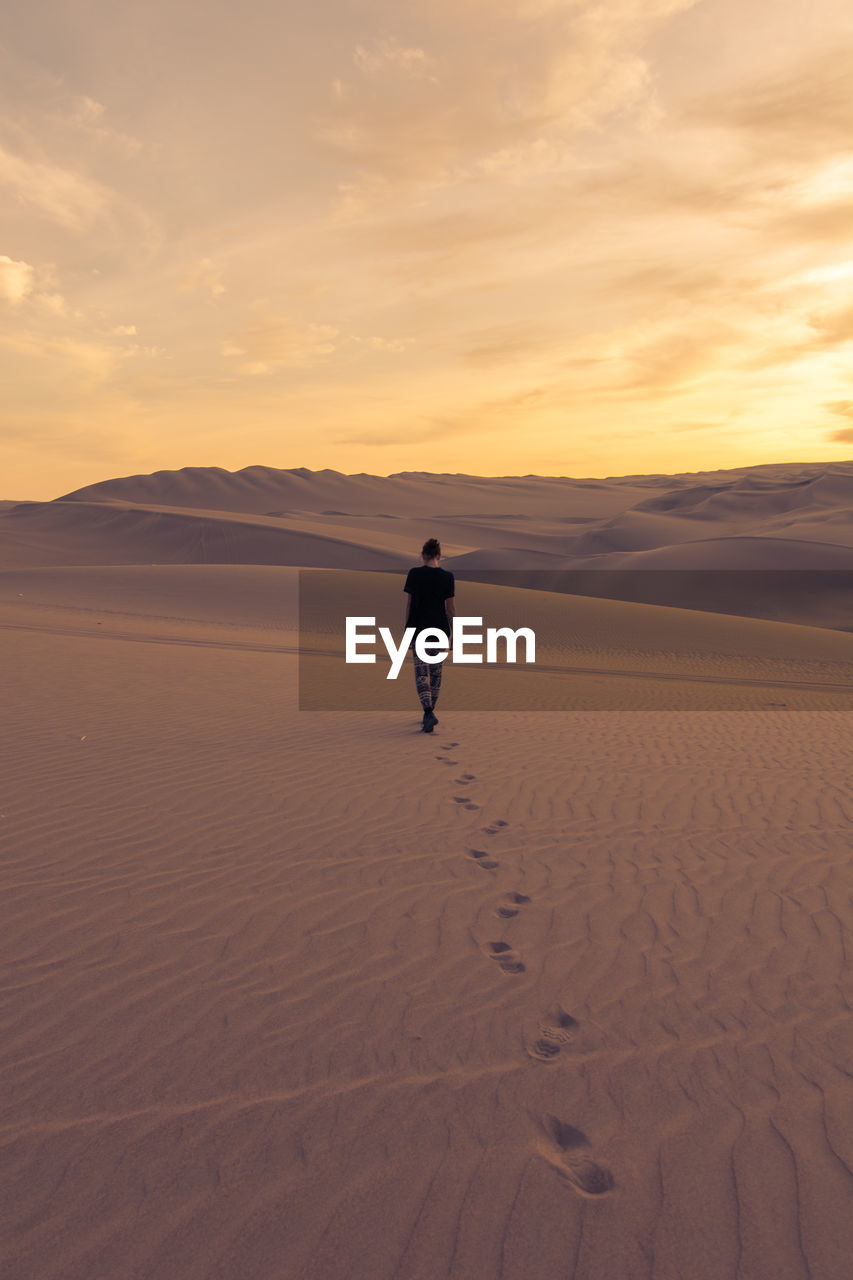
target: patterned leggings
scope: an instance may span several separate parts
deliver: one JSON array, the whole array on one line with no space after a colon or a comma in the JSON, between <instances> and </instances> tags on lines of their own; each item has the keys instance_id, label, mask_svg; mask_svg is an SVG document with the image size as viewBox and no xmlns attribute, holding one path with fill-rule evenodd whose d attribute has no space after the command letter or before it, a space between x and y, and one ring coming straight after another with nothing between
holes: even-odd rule
<instances>
[{"instance_id":1,"label":"patterned leggings","mask_svg":"<svg viewBox=\"0 0 853 1280\"><path fill-rule=\"evenodd\" d=\"M423 710L426 711L434 707L437 701L441 685L443 662L430 663L422 662L413 653L416 690Z\"/></svg>"}]
</instances>

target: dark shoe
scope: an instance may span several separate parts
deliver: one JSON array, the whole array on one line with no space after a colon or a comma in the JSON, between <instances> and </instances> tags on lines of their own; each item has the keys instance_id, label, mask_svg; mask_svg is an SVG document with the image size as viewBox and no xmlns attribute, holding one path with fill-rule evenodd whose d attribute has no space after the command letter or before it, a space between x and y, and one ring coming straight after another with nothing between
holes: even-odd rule
<instances>
[{"instance_id":1,"label":"dark shoe","mask_svg":"<svg viewBox=\"0 0 853 1280\"><path fill-rule=\"evenodd\" d=\"M424 714L424 730L431 733L433 729L438 723L437 718L432 710L431 710Z\"/></svg>"}]
</instances>

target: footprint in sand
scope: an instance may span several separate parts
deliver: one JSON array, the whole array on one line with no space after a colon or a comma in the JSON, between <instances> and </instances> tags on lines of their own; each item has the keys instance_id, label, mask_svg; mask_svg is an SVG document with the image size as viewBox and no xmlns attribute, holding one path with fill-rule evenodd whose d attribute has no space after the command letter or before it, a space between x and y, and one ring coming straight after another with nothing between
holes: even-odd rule
<instances>
[{"instance_id":1,"label":"footprint in sand","mask_svg":"<svg viewBox=\"0 0 853 1280\"><path fill-rule=\"evenodd\" d=\"M479 866L485 869L490 870L497 868L500 864L496 861L491 859L486 851L471 848L467 852L471 858L477 861Z\"/></svg>"},{"instance_id":2,"label":"footprint in sand","mask_svg":"<svg viewBox=\"0 0 853 1280\"><path fill-rule=\"evenodd\" d=\"M496 820L489 826L482 829L485 834L493 835L497 833L500 829L509 826L508 822L501 820Z\"/></svg>"},{"instance_id":3,"label":"footprint in sand","mask_svg":"<svg viewBox=\"0 0 853 1280\"><path fill-rule=\"evenodd\" d=\"M458 785L467 786L474 780L472 776L464 774L459 777L454 779L454 782L458 784Z\"/></svg>"},{"instance_id":4,"label":"footprint in sand","mask_svg":"<svg viewBox=\"0 0 853 1280\"><path fill-rule=\"evenodd\" d=\"M454 796L453 798L456 803L462 805L467 810L478 810L480 806L470 801L469 796Z\"/></svg>"},{"instance_id":5,"label":"footprint in sand","mask_svg":"<svg viewBox=\"0 0 853 1280\"><path fill-rule=\"evenodd\" d=\"M503 972L510 974L519 974L524 972L526 967L508 943L503 941L494 941L488 943L486 947L487 954L498 963Z\"/></svg>"},{"instance_id":6,"label":"footprint in sand","mask_svg":"<svg viewBox=\"0 0 853 1280\"><path fill-rule=\"evenodd\" d=\"M551 1115L545 1121L545 1130L550 1140L547 1158L564 1178L572 1185L573 1189L583 1195L595 1197L605 1194L613 1189L615 1182L611 1171L594 1161L586 1152L590 1145L589 1140L583 1132Z\"/></svg>"},{"instance_id":7,"label":"footprint in sand","mask_svg":"<svg viewBox=\"0 0 853 1280\"><path fill-rule=\"evenodd\" d=\"M503 902L496 909L496 915L500 918L508 919L517 916L519 912L519 907L530 903L531 900L529 896L518 892L513 892L505 895Z\"/></svg>"},{"instance_id":8,"label":"footprint in sand","mask_svg":"<svg viewBox=\"0 0 853 1280\"><path fill-rule=\"evenodd\" d=\"M539 1030L540 1034L528 1047L528 1054L538 1061L551 1062L560 1054L562 1046L572 1039L581 1024L558 1004L550 1015L540 1023Z\"/></svg>"}]
</instances>

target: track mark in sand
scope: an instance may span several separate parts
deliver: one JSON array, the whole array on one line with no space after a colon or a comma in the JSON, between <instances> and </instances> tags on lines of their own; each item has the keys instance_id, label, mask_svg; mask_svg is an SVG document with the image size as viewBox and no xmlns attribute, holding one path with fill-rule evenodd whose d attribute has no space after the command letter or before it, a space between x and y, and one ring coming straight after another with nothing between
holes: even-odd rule
<instances>
[{"instance_id":1,"label":"track mark in sand","mask_svg":"<svg viewBox=\"0 0 853 1280\"><path fill-rule=\"evenodd\" d=\"M503 972L511 974L519 974L525 972L526 967L506 941L494 941L488 943L486 948L488 955L498 963Z\"/></svg>"},{"instance_id":2,"label":"track mark in sand","mask_svg":"<svg viewBox=\"0 0 853 1280\"><path fill-rule=\"evenodd\" d=\"M479 810L480 806L472 802L468 796L454 796L453 799L455 803L462 805L468 811Z\"/></svg>"},{"instance_id":3,"label":"track mark in sand","mask_svg":"<svg viewBox=\"0 0 853 1280\"><path fill-rule=\"evenodd\" d=\"M575 1127L560 1121L556 1116L548 1116L547 1126L560 1151L567 1151L590 1146L589 1140L584 1133Z\"/></svg>"},{"instance_id":4,"label":"track mark in sand","mask_svg":"<svg viewBox=\"0 0 853 1280\"><path fill-rule=\"evenodd\" d=\"M463 786L468 786L474 779L472 775L463 774L459 777L454 779L454 782Z\"/></svg>"},{"instance_id":5,"label":"track mark in sand","mask_svg":"<svg viewBox=\"0 0 853 1280\"><path fill-rule=\"evenodd\" d=\"M573 1036L580 1026L578 1020L558 1005L541 1025L541 1031L553 1038L565 1042Z\"/></svg>"},{"instance_id":6,"label":"track mark in sand","mask_svg":"<svg viewBox=\"0 0 853 1280\"><path fill-rule=\"evenodd\" d=\"M496 909L496 915L500 918L507 919L512 918L518 915L520 906L529 904L531 900L529 896L518 892L513 892L506 895L503 902Z\"/></svg>"},{"instance_id":7,"label":"track mark in sand","mask_svg":"<svg viewBox=\"0 0 853 1280\"><path fill-rule=\"evenodd\" d=\"M496 861L491 859L485 850L469 849L468 853L471 858L477 861L479 866L489 870L497 868L500 864Z\"/></svg>"},{"instance_id":8,"label":"track mark in sand","mask_svg":"<svg viewBox=\"0 0 853 1280\"><path fill-rule=\"evenodd\" d=\"M560 1054L560 1046L556 1044L548 1038L542 1037L536 1041L527 1049L530 1056L540 1061L546 1062L551 1061Z\"/></svg>"},{"instance_id":9,"label":"track mark in sand","mask_svg":"<svg viewBox=\"0 0 853 1280\"><path fill-rule=\"evenodd\" d=\"M558 1005L547 1018L541 1022L539 1029L541 1034L528 1048L529 1055L538 1061L551 1062L560 1054L562 1045L568 1042L577 1031L580 1025L578 1021Z\"/></svg>"},{"instance_id":10,"label":"track mark in sand","mask_svg":"<svg viewBox=\"0 0 853 1280\"><path fill-rule=\"evenodd\" d=\"M483 828L484 833L491 835L497 834L500 829L509 826L508 822L501 820L495 820L490 826Z\"/></svg>"},{"instance_id":11,"label":"track mark in sand","mask_svg":"<svg viewBox=\"0 0 853 1280\"><path fill-rule=\"evenodd\" d=\"M611 1172L584 1153L590 1145L589 1140L583 1132L552 1115L547 1118L545 1125L546 1131L555 1148L549 1158L556 1169L580 1194L592 1197L604 1195L613 1189L615 1181Z\"/></svg>"}]
</instances>

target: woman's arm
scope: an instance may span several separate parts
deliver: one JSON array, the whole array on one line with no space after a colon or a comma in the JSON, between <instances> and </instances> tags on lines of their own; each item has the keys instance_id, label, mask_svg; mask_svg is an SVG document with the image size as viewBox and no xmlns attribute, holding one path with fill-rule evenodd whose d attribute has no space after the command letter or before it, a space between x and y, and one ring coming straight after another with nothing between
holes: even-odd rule
<instances>
[{"instance_id":1,"label":"woman's arm","mask_svg":"<svg viewBox=\"0 0 853 1280\"><path fill-rule=\"evenodd\" d=\"M455 616L455 597L450 597L445 600L445 608L448 619L452 621Z\"/></svg>"}]
</instances>

